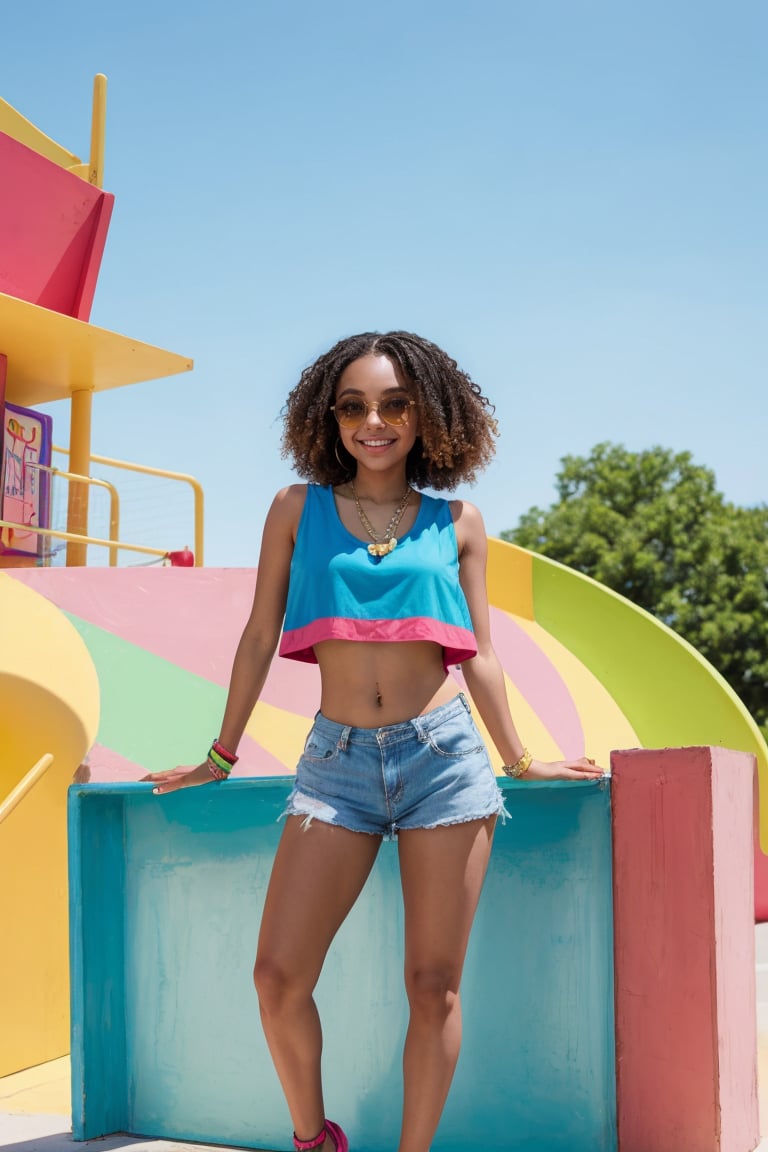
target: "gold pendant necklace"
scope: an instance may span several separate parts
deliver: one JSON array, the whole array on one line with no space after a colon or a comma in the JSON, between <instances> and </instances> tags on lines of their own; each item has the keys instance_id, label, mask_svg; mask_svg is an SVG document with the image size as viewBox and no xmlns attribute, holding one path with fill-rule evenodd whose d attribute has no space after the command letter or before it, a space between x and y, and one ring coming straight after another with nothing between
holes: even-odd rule
<instances>
[{"instance_id":1,"label":"gold pendant necklace","mask_svg":"<svg viewBox=\"0 0 768 1152\"><path fill-rule=\"evenodd\" d=\"M372 556L381 557L392 552L397 545L395 533L409 503L412 490L408 487L383 534L377 533L361 506L353 480L350 484L356 509L361 523L373 542L368 545L368 551Z\"/></svg>"}]
</instances>

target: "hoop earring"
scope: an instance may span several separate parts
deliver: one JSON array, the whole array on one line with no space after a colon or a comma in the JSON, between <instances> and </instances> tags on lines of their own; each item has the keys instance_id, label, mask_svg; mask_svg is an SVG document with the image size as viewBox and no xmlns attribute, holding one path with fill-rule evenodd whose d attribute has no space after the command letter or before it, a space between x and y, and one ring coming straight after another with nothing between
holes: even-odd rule
<instances>
[{"instance_id":1,"label":"hoop earring","mask_svg":"<svg viewBox=\"0 0 768 1152\"><path fill-rule=\"evenodd\" d=\"M348 463L345 463L341 458L339 454L339 447L341 443L340 439L338 436L334 448L334 454L340 466L345 472L346 474L351 475L352 471Z\"/></svg>"}]
</instances>

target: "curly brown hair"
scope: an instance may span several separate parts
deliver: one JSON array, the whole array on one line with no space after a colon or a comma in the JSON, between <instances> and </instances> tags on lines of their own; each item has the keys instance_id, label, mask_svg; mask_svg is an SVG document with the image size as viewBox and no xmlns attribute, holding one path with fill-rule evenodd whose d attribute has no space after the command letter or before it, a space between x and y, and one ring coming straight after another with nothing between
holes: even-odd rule
<instances>
[{"instance_id":1,"label":"curly brown hair","mask_svg":"<svg viewBox=\"0 0 768 1152\"><path fill-rule=\"evenodd\" d=\"M416 404L420 431L406 461L407 483L417 488L452 489L462 482L473 482L494 455L497 430L493 407L476 383L439 346L413 333L398 331L386 333L366 332L343 339L303 371L283 410L282 456L291 458L298 476L320 484L337 485L349 480L354 470L352 458L347 466L332 409L340 376L353 361L368 355L384 355L399 369Z\"/></svg>"}]
</instances>

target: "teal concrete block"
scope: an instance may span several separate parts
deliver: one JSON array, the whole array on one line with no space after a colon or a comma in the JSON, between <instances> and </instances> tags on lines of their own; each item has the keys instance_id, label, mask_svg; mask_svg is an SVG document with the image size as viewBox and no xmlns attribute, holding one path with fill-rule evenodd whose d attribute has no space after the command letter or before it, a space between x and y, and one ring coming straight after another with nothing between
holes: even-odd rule
<instances>
[{"instance_id":1,"label":"teal concrete block","mask_svg":"<svg viewBox=\"0 0 768 1152\"><path fill-rule=\"evenodd\" d=\"M73 1133L78 1141L114 1132L270 1149L291 1149L290 1119L261 1032L252 974L259 919L290 779L253 779L157 797L146 784L72 786L69 797L72 992ZM609 789L604 783L503 784L511 819L498 827L490 867L467 959L463 984L464 1044L451 1094L433 1146L434 1152L536 1148L538 1152L612 1152L616 1149ZM324 1079L328 1114L343 1124L354 1152L383 1152L397 1145L401 1099L401 1051L408 1017L401 972L403 926L396 845L384 844L366 889L335 941L316 993L324 1025Z\"/></svg>"}]
</instances>

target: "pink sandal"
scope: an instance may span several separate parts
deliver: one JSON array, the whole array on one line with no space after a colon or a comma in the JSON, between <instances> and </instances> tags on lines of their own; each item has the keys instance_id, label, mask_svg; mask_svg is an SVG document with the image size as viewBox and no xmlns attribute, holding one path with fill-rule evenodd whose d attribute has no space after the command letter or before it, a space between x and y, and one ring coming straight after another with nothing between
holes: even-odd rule
<instances>
[{"instance_id":1,"label":"pink sandal","mask_svg":"<svg viewBox=\"0 0 768 1152\"><path fill-rule=\"evenodd\" d=\"M349 1148L348 1141L341 1127L333 1122L326 1120L323 1127L318 1136L308 1141L299 1140L294 1132L293 1139L294 1147L299 1152L309 1152L322 1146L328 1134L333 1140L336 1152L348 1152Z\"/></svg>"}]
</instances>

